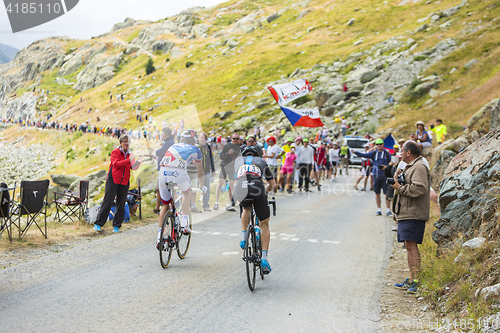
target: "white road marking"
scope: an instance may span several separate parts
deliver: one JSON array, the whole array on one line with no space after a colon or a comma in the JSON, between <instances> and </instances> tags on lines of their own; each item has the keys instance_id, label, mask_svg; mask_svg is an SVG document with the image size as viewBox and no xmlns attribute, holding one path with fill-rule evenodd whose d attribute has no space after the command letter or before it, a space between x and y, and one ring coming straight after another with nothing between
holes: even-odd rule
<instances>
[{"instance_id":1,"label":"white road marking","mask_svg":"<svg viewBox=\"0 0 500 333\"><path fill-rule=\"evenodd\" d=\"M310 243L315 243L332 244L336 245L340 244L340 241L323 240L311 239L303 239L294 236L297 234L292 234L280 233L278 237L276 232L271 232L270 239L276 239L278 238L283 241L301 242L305 243L309 242ZM241 233L233 233L201 230L192 230L193 233L200 234L214 235L216 236L223 235L227 236L234 237L241 235ZM240 252L224 252L223 255L230 255L237 254Z\"/></svg>"},{"instance_id":2,"label":"white road marking","mask_svg":"<svg viewBox=\"0 0 500 333\"><path fill-rule=\"evenodd\" d=\"M340 241L334 241L324 240L323 243L338 244L340 244Z\"/></svg>"},{"instance_id":3,"label":"white road marking","mask_svg":"<svg viewBox=\"0 0 500 333\"><path fill-rule=\"evenodd\" d=\"M240 254L240 252L226 252L222 253L222 255L233 255Z\"/></svg>"}]
</instances>

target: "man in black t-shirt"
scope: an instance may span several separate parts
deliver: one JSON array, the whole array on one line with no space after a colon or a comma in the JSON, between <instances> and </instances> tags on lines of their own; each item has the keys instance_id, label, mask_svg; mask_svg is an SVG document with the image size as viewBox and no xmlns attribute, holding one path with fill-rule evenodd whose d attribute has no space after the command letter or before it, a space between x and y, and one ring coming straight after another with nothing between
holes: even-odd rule
<instances>
[{"instance_id":1,"label":"man in black t-shirt","mask_svg":"<svg viewBox=\"0 0 500 333\"><path fill-rule=\"evenodd\" d=\"M225 184L225 181L228 177L229 181L229 202L225 210L231 211L235 211L234 206L232 202L232 198L234 186L234 162L237 157L241 155L240 144L240 137L237 133L233 133L232 138L232 142L225 145L220 154L221 163L221 167L219 177L219 181L216 192L216 201L214 205L214 210L218 210L219 206L218 203L222 188Z\"/></svg>"},{"instance_id":2,"label":"man in black t-shirt","mask_svg":"<svg viewBox=\"0 0 500 333\"><path fill-rule=\"evenodd\" d=\"M237 158L234 164L234 170L236 175L237 181L235 188L235 198L240 202L241 212L241 228L242 232L240 244L240 248L244 249L246 244L246 230L250 219L252 203L243 202L246 199L254 199L253 205L258 221L260 228L262 247L261 269L264 274L268 274L272 270L267 260L270 237L269 223L270 213L266 191L270 192L275 184L275 179L265 160L259 157L256 148L248 145L242 153L243 156ZM267 189L264 185L262 177L265 177L268 182Z\"/></svg>"}]
</instances>

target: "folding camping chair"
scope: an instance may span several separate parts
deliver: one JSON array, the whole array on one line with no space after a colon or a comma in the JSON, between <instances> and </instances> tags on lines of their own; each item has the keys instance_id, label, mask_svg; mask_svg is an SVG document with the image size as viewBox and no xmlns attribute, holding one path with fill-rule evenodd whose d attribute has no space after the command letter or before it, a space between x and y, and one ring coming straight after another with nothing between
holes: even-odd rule
<instances>
[{"instance_id":1,"label":"folding camping chair","mask_svg":"<svg viewBox=\"0 0 500 333\"><path fill-rule=\"evenodd\" d=\"M20 188L20 203L13 203L13 210L11 214L11 224L18 228L20 238L24 237L27 232L32 225L36 225L44 237L47 238L47 227L46 220L48 203L47 202L47 197L49 184L49 180L29 181L22 180ZM43 215L44 230L40 227L41 223L37 221ZM23 216L26 216L26 223L23 225Z\"/></svg>"},{"instance_id":2,"label":"folding camping chair","mask_svg":"<svg viewBox=\"0 0 500 333\"><path fill-rule=\"evenodd\" d=\"M8 235L10 241L12 241L12 233L11 222L12 206L13 206L9 191L13 190L12 198L14 196L15 188L8 188L7 184L2 182L0 185L0 240L4 231L7 231Z\"/></svg>"},{"instance_id":3,"label":"folding camping chair","mask_svg":"<svg viewBox=\"0 0 500 333\"><path fill-rule=\"evenodd\" d=\"M54 202L56 205L56 214L55 218L61 222L62 222L68 219L73 222L73 217L76 217L78 219L83 219L88 202L89 182L88 180L81 180L80 183L80 191L79 193L68 191L70 190L64 190L64 193L54 192ZM58 199L57 196L61 196Z\"/></svg>"}]
</instances>

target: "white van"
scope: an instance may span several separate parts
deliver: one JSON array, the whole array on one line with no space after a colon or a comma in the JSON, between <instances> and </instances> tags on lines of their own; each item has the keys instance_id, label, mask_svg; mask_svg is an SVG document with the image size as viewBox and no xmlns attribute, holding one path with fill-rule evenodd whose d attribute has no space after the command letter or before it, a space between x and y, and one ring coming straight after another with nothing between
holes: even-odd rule
<instances>
[{"instance_id":1,"label":"white van","mask_svg":"<svg viewBox=\"0 0 500 333\"><path fill-rule=\"evenodd\" d=\"M364 152L364 145L369 144L369 140L364 138L358 137L346 137L341 140L340 141L339 143L341 147L347 144L348 148L360 152ZM350 164L356 164L361 165L361 158L356 155L351 153L350 156Z\"/></svg>"}]
</instances>

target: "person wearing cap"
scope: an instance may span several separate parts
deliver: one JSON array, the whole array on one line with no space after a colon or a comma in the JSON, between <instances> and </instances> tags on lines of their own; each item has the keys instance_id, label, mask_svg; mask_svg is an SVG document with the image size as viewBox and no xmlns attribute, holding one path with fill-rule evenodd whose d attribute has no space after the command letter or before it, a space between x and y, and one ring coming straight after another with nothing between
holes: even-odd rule
<instances>
[{"instance_id":1,"label":"person wearing cap","mask_svg":"<svg viewBox=\"0 0 500 333\"><path fill-rule=\"evenodd\" d=\"M252 146L256 148L259 155L259 157L263 158L262 157L262 147L257 141L255 136L249 136L246 141L247 145L248 146Z\"/></svg>"},{"instance_id":2,"label":"person wearing cap","mask_svg":"<svg viewBox=\"0 0 500 333\"><path fill-rule=\"evenodd\" d=\"M216 191L216 201L214 205L214 210L219 210L219 200L223 185L225 187L225 180L229 178L229 188L228 195L229 201L226 210L231 211L235 211L233 202L232 198L234 186L235 177L234 176L234 162L237 157L241 155L241 151L239 142L241 137L235 132L231 137L231 141L225 144L220 154L221 165L220 169L218 185Z\"/></svg>"},{"instance_id":3,"label":"person wearing cap","mask_svg":"<svg viewBox=\"0 0 500 333\"><path fill-rule=\"evenodd\" d=\"M442 120L437 118L436 123L437 121L437 125L434 129L435 134L436 132L436 139L438 144L440 144L445 141L445 140L447 133L447 127L444 125Z\"/></svg>"},{"instance_id":4,"label":"person wearing cap","mask_svg":"<svg viewBox=\"0 0 500 333\"><path fill-rule=\"evenodd\" d=\"M417 128L415 135L416 142L420 144L421 150L425 147L432 147L432 139L429 135L425 129L425 125L423 121L418 121L415 125Z\"/></svg>"},{"instance_id":5,"label":"person wearing cap","mask_svg":"<svg viewBox=\"0 0 500 333\"><path fill-rule=\"evenodd\" d=\"M339 169L340 170L340 174L342 174L342 168L345 167L346 176L347 175L349 175L349 169L350 155L350 151L348 145L347 147L347 142L344 142L343 146L340 149L341 165Z\"/></svg>"},{"instance_id":6,"label":"person wearing cap","mask_svg":"<svg viewBox=\"0 0 500 333\"><path fill-rule=\"evenodd\" d=\"M373 162L374 178L374 191L376 195L377 212L376 215L381 216L381 198L380 194L382 189L385 196L387 193L387 184L386 180L385 171L391 161L391 157L388 151L384 150L384 143L383 139L379 138L375 142L376 149L372 152L364 153L356 152L355 150L351 150L351 152L358 156L366 158L370 158ZM390 201L386 199L387 216L392 216L390 209Z\"/></svg>"},{"instance_id":7,"label":"person wearing cap","mask_svg":"<svg viewBox=\"0 0 500 333\"><path fill-rule=\"evenodd\" d=\"M277 144L276 146L276 139L273 135L267 139L268 147L266 153L262 155L264 156L262 157L266 159L266 162L273 175L274 178L276 179L277 176L278 166L277 158L280 158L284 152ZM274 185L277 187L273 189L275 193L278 186L279 185Z\"/></svg>"},{"instance_id":8,"label":"person wearing cap","mask_svg":"<svg viewBox=\"0 0 500 333\"><path fill-rule=\"evenodd\" d=\"M356 182L355 186L354 184L354 189L357 190L357 186L362 179L364 178L364 185L363 189L360 190L362 191L366 191L366 188L367 182L371 172L371 159L362 157L360 175ZM364 152L368 154L370 147L369 143L368 143L364 145Z\"/></svg>"},{"instance_id":9,"label":"person wearing cap","mask_svg":"<svg viewBox=\"0 0 500 333\"><path fill-rule=\"evenodd\" d=\"M303 146L300 147L298 156L300 156L299 173L299 183L298 185L300 193L302 190L302 186L305 185L304 190L307 192L311 192L309 188L310 178L311 169L314 162L314 149L309 145L309 141L306 137L303 141Z\"/></svg>"},{"instance_id":10,"label":"person wearing cap","mask_svg":"<svg viewBox=\"0 0 500 333\"><path fill-rule=\"evenodd\" d=\"M299 178L299 172L300 158L300 154L301 150L303 147L303 142L302 137L298 136L299 137L296 137L294 141L296 149L295 148L295 152L297 156L295 163L293 179L293 182L297 184L298 186Z\"/></svg>"},{"instance_id":11,"label":"person wearing cap","mask_svg":"<svg viewBox=\"0 0 500 333\"><path fill-rule=\"evenodd\" d=\"M335 117L334 122L335 123L334 128L335 133L337 133L337 135L340 131L341 121L339 117Z\"/></svg>"},{"instance_id":12,"label":"person wearing cap","mask_svg":"<svg viewBox=\"0 0 500 333\"><path fill-rule=\"evenodd\" d=\"M291 152L291 145L294 141L290 138L286 139L282 148L283 151L281 163L282 167L285 165L287 153ZM280 188L280 192L283 192L285 187L285 176L283 176L288 174L279 172L278 179L279 184ZM293 167L293 162L292 164L292 169Z\"/></svg>"},{"instance_id":13,"label":"person wearing cap","mask_svg":"<svg viewBox=\"0 0 500 333\"><path fill-rule=\"evenodd\" d=\"M164 127L162 130L162 147L156 151L155 155L157 160L157 171L159 171L161 166L160 164L161 160L165 155L168 150L175 142L174 138L172 135L172 130L168 127ZM156 190L156 204L153 210L154 214L159 214L160 212L161 197L160 196L158 184L157 183Z\"/></svg>"},{"instance_id":14,"label":"person wearing cap","mask_svg":"<svg viewBox=\"0 0 500 333\"><path fill-rule=\"evenodd\" d=\"M336 183L336 178L337 170L340 164L340 149L338 145L339 144L335 142L331 145L333 147L328 150L329 159L331 164L331 174L334 174L333 175L330 179L331 182L335 181Z\"/></svg>"},{"instance_id":15,"label":"person wearing cap","mask_svg":"<svg viewBox=\"0 0 500 333\"><path fill-rule=\"evenodd\" d=\"M342 128L342 136L344 137L346 136L347 126L347 121L343 115L342 118L341 124Z\"/></svg>"},{"instance_id":16,"label":"person wearing cap","mask_svg":"<svg viewBox=\"0 0 500 333\"><path fill-rule=\"evenodd\" d=\"M294 163L297 157L295 153L295 144L292 143L289 147L290 147L289 153L288 151L285 156L285 160L280 171L280 178L284 180L286 177L287 193L291 194L293 192L292 188L293 186L292 181L292 177L294 169ZM282 186L284 187L284 183Z\"/></svg>"}]
</instances>

